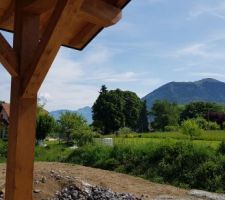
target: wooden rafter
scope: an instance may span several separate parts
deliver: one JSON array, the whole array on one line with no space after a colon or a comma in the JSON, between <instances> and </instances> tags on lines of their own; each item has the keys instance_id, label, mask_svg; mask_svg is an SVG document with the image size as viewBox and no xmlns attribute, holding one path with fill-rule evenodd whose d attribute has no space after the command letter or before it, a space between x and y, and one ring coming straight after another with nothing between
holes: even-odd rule
<instances>
[{"instance_id":1,"label":"wooden rafter","mask_svg":"<svg viewBox=\"0 0 225 200\"><path fill-rule=\"evenodd\" d=\"M8 140L7 169L6 176L6 192L5 196L6 200L32 200L33 176L35 144L36 110L37 102L37 93L53 62L61 45L82 49L101 30L105 27L116 23L121 17L121 10L130 0L0 0L0 29L4 29L14 32L13 49L0 33L0 61L12 76L11 86L10 115L10 122Z\"/></svg>"},{"instance_id":2,"label":"wooden rafter","mask_svg":"<svg viewBox=\"0 0 225 200\"><path fill-rule=\"evenodd\" d=\"M2 34L0 32L0 61L5 68L10 74L10 75L14 77L14 76L18 76L18 60L16 55L13 49L8 43Z\"/></svg>"},{"instance_id":3,"label":"wooden rafter","mask_svg":"<svg viewBox=\"0 0 225 200\"><path fill-rule=\"evenodd\" d=\"M121 18L121 9L118 8L110 4L109 4L102 0L84 0L79 12L79 16L91 23L104 27L106 27L114 24L118 22Z\"/></svg>"},{"instance_id":4,"label":"wooden rafter","mask_svg":"<svg viewBox=\"0 0 225 200\"><path fill-rule=\"evenodd\" d=\"M57 0L23 0L23 6L25 11L35 14L41 14L53 8L54 8L57 3Z\"/></svg>"},{"instance_id":5,"label":"wooden rafter","mask_svg":"<svg viewBox=\"0 0 225 200\"><path fill-rule=\"evenodd\" d=\"M81 49L83 46L84 42L90 40L95 33L99 32L102 28L98 25L90 23L84 27L79 33L75 35L75 37L71 40L69 45L71 46L75 46L79 49Z\"/></svg>"}]
</instances>

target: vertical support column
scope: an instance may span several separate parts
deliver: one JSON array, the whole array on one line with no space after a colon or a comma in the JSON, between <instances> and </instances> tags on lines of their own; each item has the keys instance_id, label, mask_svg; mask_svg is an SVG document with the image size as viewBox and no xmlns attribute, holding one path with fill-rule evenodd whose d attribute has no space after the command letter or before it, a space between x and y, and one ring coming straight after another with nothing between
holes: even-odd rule
<instances>
[{"instance_id":1,"label":"vertical support column","mask_svg":"<svg viewBox=\"0 0 225 200\"><path fill-rule=\"evenodd\" d=\"M7 166L6 183L6 200L32 200L33 182L34 155L36 122L36 116L37 96L27 99L22 97L21 93L22 83L27 74L27 69L32 59L33 53L37 46L39 39L39 16L31 16L28 14L23 12L21 6L21 0L16 0L15 22L14 47L13 47L19 59L19 77L13 77L11 83L11 93L10 116L10 125L9 129Z\"/></svg>"}]
</instances>

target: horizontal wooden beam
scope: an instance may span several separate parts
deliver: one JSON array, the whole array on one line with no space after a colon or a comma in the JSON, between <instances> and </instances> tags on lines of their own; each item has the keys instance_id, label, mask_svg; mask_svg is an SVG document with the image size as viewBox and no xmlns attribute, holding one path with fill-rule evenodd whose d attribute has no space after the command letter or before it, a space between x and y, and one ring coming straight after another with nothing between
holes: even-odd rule
<instances>
[{"instance_id":1,"label":"horizontal wooden beam","mask_svg":"<svg viewBox=\"0 0 225 200\"><path fill-rule=\"evenodd\" d=\"M13 49L9 44L1 33L0 34L0 61L5 68L10 74L12 77L18 76L18 60L16 55Z\"/></svg>"},{"instance_id":2,"label":"horizontal wooden beam","mask_svg":"<svg viewBox=\"0 0 225 200\"><path fill-rule=\"evenodd\" d=\"M24 10L29 12L33 14L41 14L49 10L54 8L57 2L57 0L23 0L23 4Z\"/></svg>"},{"instance_id":3,"label":"horizontal wooden beam","mask_svg":"<svg viewBox=\"0 0 225 200\"><path fill-rule=\"evenodd\" d=\"M78 16L83 18L85 20L94 24L104 27L110 26L118 22L121 18L121 9L114 6L102 0L84 0L79 11L79 12Z\"/></svg>"}]
</instances>

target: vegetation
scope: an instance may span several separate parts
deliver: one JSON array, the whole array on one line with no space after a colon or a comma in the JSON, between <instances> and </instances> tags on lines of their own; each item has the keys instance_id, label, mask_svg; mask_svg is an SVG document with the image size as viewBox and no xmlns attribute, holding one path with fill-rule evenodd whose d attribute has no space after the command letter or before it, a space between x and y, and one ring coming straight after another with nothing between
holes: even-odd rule
<instances>
[{"instance_id":1,"label":"vegetation","mask_svg":"<svg viewBox=\"0 0 225 200\"><path fill-rule=\"evenodd\" d=\"M52 117L47 113L40 113L38 114L37 115L37 119L36 132L36 136L37 140L44 140L47 136L47 135L52 133L53 130L54 132L55 123L56 123L53 117Z\"/></svg>"},{"instance_id":2,"label":"vegetation","mask_svg":"<svg viewBox=\"0 0 225 200\"><path fill-rule=\"evenodd\" d=\"M108 91L105 85L103 85L100 92L99 96L93 106L93 125L96 130L104 134L114 133L118 131L120 128L127 127L131 128L134 131L148 131L148 122L147 117L146 102L143 103L139 97L135 93L128 91L122 91L119 89Z\"/></svg>"},{"instance_id":3,"label":"vegetation","mask_svg":"<svg viewBox=\"0 0 225 200\"><path fill-rule=\"evenodd\" d=\"M194 145L188 142L178 142L180 143L168 144L158 144L150 143L143 145L115 145L114 147L110 147L98 145L90 146L85 146L84 148L78 149L71 153L66 160L67 162L85 165L129 174L143 177L147 179L162 183L167 183L186 188L196 188L211 191L223 192L225 190L224 186L225 174L221 173L225 168L225 156L217 150Z\"/></svg>"},{"instance_id":4,"label":"vegetation","mask_svg":"<svg viewBox=\"0 0 225 200\"><path fill-rule=\"evenodd\" d=\"M193 102L186 105L181 106L174 103L170 103L166 101L156 101L153 105L150 114L152 120L151 124L154 130L165 131L172 131L179 130L179 126L186 120L192 119L198 124L201 129L208 130L214 130L223 129L223 124L225 121L225 107L219 104L207 102Z\"/></svg>"},{"instance_id":5,"label":"vegetation","mask_svg":"<svg viewBox=\"0 0 225 200\"><path fill-rule=\"evenodd\" d=\"M154 120L152 124L153 128L158 130L165 131L165 128L169 126L176 126L178 125L179 115L180 113L179 108L176 104L172 103L167 102L169 101L161 100L163 101L159 100L154 103L152 108L151 113L154 117Z\"/></svg>"},{"instance_id":6,"label":"vegetation","mask_svg":"<svg viewBox=\"0 0 225 200\"><path fill-rule=\"evenodd\" d=\"M191 119L189 119L185 121L182 124L182 133L189 136L190 140L193 140L194 138L195 137L200 136L202 132L202 130L196 121L197 120Z\"/></svg>"},{"instance_id":7,"label":"vegetation","mask_svg":"<svg viewBox=\"0 0 225 200\"><path fill-rule=\"evenodd\" d=\"M67 144L76 142L75 143L79 146L82 146L93 142L94 134L90 127L87 124L87 123L83 117L75 113L67 112L63 114L62 114L59 121L59 126L60 136L59 134L60 139L64 140L68 143Z\"/></svg>"},{"instance_id":8,"label":"vegetation","mask_svg":"<svg viewBox=\"0 0 225 200\"><path fill-rule=\"evenodd\" d=\"M54 118L51 116L49 114L44 108L45 104L41 104L41 100L39 98L38 100L37 110L36 119L36 139L39 140L43 140L54 131L56 123Z\"/></svg>"},{"instance_id":9,"label":"vegetation","mask_svg":"<svg viewBox=\"0 0 225 200\"><path fill-rule=\"evenodd\" d=\"M224 112L224 106L221 105L216 103L206 102L194 102L186 105L185 108L182 112L180 116L180 120L182 121L187 119L200 117L207 118L208 118L208 114L211 112Z\"/></svg>"}]
</instances>

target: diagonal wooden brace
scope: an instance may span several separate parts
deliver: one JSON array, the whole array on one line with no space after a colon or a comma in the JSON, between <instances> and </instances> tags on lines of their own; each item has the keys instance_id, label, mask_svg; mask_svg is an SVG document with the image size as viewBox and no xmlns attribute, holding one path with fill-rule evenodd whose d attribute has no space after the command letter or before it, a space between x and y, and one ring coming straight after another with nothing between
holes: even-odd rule
<instances>
[{"instance_id":1,"label":"diagonal wooden brace","mask_svg":"<svg viewBox=\"0 0 225 200\"><path fill-rule=\"evenodd\" d=\"M0 32L0 61L5 68L10 74L12 77L18 76L18 60L16 54L13 49L8 43L2 34Z\"/></svg>"}]
</instances>

